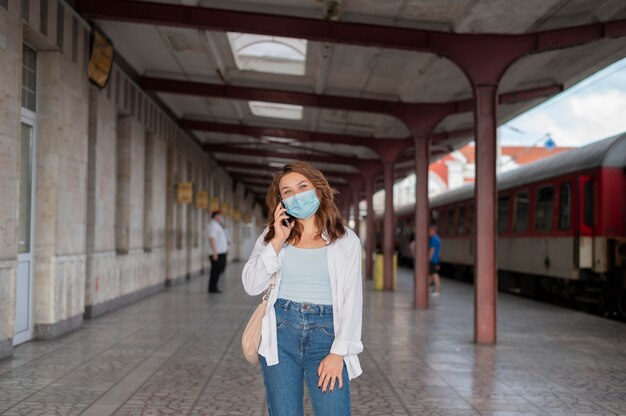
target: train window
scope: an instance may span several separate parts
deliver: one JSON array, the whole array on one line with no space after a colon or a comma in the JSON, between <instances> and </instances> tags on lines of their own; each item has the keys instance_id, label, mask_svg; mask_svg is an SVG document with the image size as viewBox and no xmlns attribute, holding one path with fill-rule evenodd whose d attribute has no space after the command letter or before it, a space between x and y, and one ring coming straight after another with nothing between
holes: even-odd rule
<instances>
[{"instance_id":1,"label":"train window","mask_svg":"<svg viewBox=\"0 0 626 416\"><path fill-rule=\"evenodd\" d=\"M446 234L449 235L453 235L454 233L454 221L455 217L454 212L455 212L453 208L448 208L446 218Z\"/></svg>"},{"instance_id":2,"label":"train window","mask_svg":"<svg viewBox=\"0 0 626 416\"><path fill-rule=\"evenodd\" d=\"M475 230L474 208L474 207L473 203L472 205L471 203L468 208L468 216L469 232L473 234Z\"/></svg>"},{"instance_id":3,"label":"train window","mask_svg":"<svg viewBox=\"0 0 626 416\"><path fill-rule=\"evenodd\" d=\"M542 187L537 190L537 201L535 207L535 223L534 228L538 231L548 231L552 229L553 212L554 194L554 187L550 185Z\"/></svg>"},{"instance_id":4,"label":"train window","mask_svg":"<svg viewBox=\"0 0 626 416\"><path fill-rule=\"evenodd\" d=\"M446 213L444 209L442 209L437 211L438 215L437 216L437 223L438 229L440 233L445 233L444 224L444 218Z\"/></svg>"},{"instance_id":5,"label":"train window","mask_svg":"<svg viewBox=\"0 0 626 416\"><path fill-rule=\"evenodd\" d=\"M518 192L515 196L514 230L517 232L523 232L527 231L528 227L529 207L529 195L527 190Z\"/></svg>"},{"instance_id":6,"label":"train window","mask_svg":"<svg viewBox=\"0 0 626 416\"><path fill-rule=\"evenodd\" d=\"M509 205L510 197L507 195L498 197L498 210L497 215L498 215L497 219L498 225L498 233L505 233L508 231L509 215Z\"/></svg>"},{"instance_id":7,"label":"train window","mask_svg":"<svg viewBox=\"0 0 626 416\"><path fill-rule=\"evenodd\" d=\"M584 225L589 227L593 227L593 203L594 195L593 182L594 181L590 180L584 183L583 192L584 204L583 209L583 219Z\"/></svg>"},{"instance_id":8,"label":"train window","mask_svg":"<svg viewBox=\"0 0 626 416\"><path fill-rule=\"evenodd\" d=\"M457 233L461 235L464 233L465 229L465 206L459 206L457 212Z\"/></svg>"},{"instance_id":9,"label":"train window","mask_svg":"<svg viewBox=\"0 0 626 416\"><path fill-rule=\"evenodd\" d=\"M560 188L559 201L559 230L566 230L570 228L571 209L572 193L571 183L568 182L561 184Z\"/></svg>"}]
</instances>

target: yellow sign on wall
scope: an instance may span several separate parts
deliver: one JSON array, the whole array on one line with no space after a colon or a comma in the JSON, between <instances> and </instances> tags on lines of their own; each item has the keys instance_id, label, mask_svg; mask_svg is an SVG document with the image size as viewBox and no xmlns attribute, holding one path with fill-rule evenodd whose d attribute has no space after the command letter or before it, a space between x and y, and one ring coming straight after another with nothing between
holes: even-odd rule
<instances>
[{"instance_id":1,"label":"yellow sign on wall","mask_svg":"<svg viewBox=\"0 0 626 416\"><path fill-rule=\"evenodd\" d=\"M217 197L212 197L210 201L210 204L209 209L211 212L216 211L220 209L220 205L219 200Z\"/></svg>"},{"instance_id":2,"label":"yellow sign on wall","mask_svg":"<svg viewBox=\"0 0 626 416\"><path fill-rule=\"evenodd\" d=\"M196 204L197 208L204 209L208 208L208 192L206 191L199 191L197 194L196 200Z\"/></svg>"},{"instance_id":3,"label":"yellow sign on wall","mask_svg":"<svg viewBox=\"0 0 626 416\"><path fill-rule=\"evenodd\" d=\"M191 204L193 201L193 182L180 182L178 185L178 204Z\"/></svg>"}]
</instances>

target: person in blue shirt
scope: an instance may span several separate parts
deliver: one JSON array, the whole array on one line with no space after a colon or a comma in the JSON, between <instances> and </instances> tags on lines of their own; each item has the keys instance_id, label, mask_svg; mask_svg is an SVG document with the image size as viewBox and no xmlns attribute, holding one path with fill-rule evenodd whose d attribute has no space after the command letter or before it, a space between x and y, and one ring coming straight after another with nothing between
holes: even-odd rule
<instances>
[{"instance_id":1,"label":"person in blue shirt","mask_svg":"<svg viewBox=\"0 0 626 416\"><path fill-rule=\"evenodd\" d=\"M435 289L432 295L434 297L438 297L440 293L440 278L438 273L439 269L440 258L441 242L440 238L437 234L437 225L432 223L429 227L429 241L428 245L429 251L428 255L429 257L429 281L434 283Z\"/></svg>"}]
</instances>

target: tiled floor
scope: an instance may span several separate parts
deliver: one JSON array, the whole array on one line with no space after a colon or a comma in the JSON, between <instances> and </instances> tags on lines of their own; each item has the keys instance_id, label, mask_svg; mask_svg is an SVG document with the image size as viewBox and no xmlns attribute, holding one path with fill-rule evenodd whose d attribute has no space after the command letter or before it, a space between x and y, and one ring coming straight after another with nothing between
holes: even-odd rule
<instances>
[{"instance_id":1,"label":"tiled floor","mask_svg":"<svg viewBox=\"0 0 626 416\"><path fill-rule=\"evenodd\" d=\"M364 374L351 384L354 415L530 416L543 415L567 416L626 415L626 325L502 294L499 298L499 341L496 347L473 345L473 291L469 285L443 280L443 295L432 303L430 311L413 311L409 270L400 270L398 290L394 293L374 292L365 284L364 340L365 351L361 356ZM230 264L219 295L206 294L206 277L166 291L93 321L87 321L83 329L53 342L34 342L18 347L13 358L0 362L0 415L265 415L264 390L258 369L242 361L239 348L241 329L257 300L244 295L239 279L241 264Z\"/></svg>"}]
</instances>

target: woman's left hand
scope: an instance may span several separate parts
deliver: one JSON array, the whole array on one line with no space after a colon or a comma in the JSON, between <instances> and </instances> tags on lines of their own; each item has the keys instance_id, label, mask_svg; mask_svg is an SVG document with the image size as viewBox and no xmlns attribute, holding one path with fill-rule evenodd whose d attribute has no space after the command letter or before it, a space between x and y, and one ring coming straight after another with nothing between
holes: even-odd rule
<instances>
[{"instance_id":1,"label":"woman's left hand","mask_svg":"<svg viewBox=\"0 0 626 416\"><path fill-rule=\"evenodd\" d=\"M343 383L342 374L344 363L342 356L331 353L322 360L318 369L318 388L322 388L322 392L325 392L330 382L330 391L332 392L335 386L336 379L338 380L339 388L343 388Z\"/></svg>"}]
</instances>

